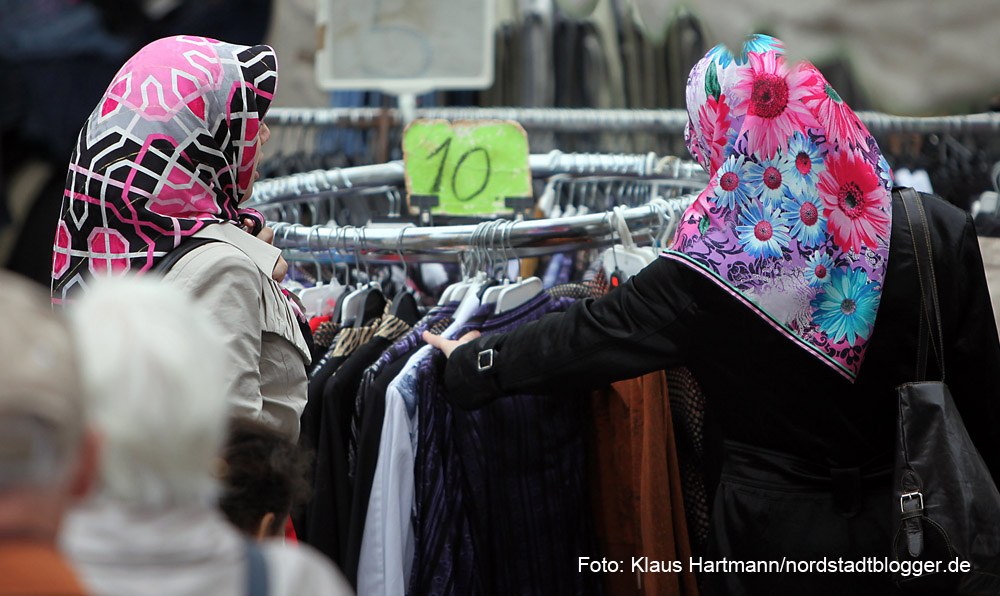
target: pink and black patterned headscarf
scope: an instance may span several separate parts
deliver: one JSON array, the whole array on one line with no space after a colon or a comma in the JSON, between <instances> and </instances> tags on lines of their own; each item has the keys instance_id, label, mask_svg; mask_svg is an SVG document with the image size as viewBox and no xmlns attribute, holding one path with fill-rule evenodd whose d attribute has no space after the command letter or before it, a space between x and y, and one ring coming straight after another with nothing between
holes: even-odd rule
<instances>
[{"instance_id":1,"label":"pink and black patterned headscarf","mask_svg":"<svg viewBox=\"0 0 1000 596\"><path fill-rule=\"evenodd\" d=\"M121 68L80 133L70 164L53 250L52 300L59 305L86 287L89 276L118 275L148 271L164 255L207 224L236 221L254 213L239 208L251 184L260 124L273 98L277 82L277 61L273 49L267 46L239 46L199 37L178 36L158 40L145 46Z\"/></svg>"},{"instance_id":2,"label":"pink and black patterned headscarf","mask_svg":"<svg viewBox=\"0 0 1000 596\"><path fill-rule=\"evenodd\" d=\"M693 67L685 90L689 120L685 134L689 150L711 176L708 186L683 216L673 246L663 255L694 267L718 283L789 338L851 380L857 376L875 320L887 267L891 216L891 172L870 133L815 67L808 63L788 64L780 40L761 35L749 37L738 56L718 45Z\"/></svg>"}]
</instances>

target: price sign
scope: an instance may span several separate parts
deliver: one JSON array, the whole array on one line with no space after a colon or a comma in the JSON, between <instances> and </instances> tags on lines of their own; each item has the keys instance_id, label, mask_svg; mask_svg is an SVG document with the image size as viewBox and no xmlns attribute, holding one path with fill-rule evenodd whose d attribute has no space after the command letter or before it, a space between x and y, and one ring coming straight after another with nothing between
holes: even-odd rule
<instances>
[{"instance_id":1,"label":"price sign","mask_svg":"<svg viewBox=\"0 0 1000 596\"><path fill-rule=\"evenodd\" d=\"M409 195L437 195L440 204L432 211L454 215L489 215L505 211L505 197L531 196L532 192L527 135L519 123L508 121L469 121L417 120L408 126L404 133L403 144L406 186Z\"/></svg>"}]
</instances>

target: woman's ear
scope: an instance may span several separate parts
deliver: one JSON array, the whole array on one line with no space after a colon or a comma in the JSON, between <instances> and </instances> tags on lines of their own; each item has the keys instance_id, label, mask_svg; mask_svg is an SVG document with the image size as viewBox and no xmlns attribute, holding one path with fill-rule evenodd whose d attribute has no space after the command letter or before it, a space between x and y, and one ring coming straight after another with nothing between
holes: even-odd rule
<instances>
[{"instance_id":1,"label":"woman's ear","mask_svg":"<svg viewBox=\"0 0 1000 596\"><path fill-rule=\"evenodd\" d=\"M261 519L254 537L257 540L262 540L273 536L272 530L276 515L272 512L267 512Z\"/></svg>"}]
</instances>

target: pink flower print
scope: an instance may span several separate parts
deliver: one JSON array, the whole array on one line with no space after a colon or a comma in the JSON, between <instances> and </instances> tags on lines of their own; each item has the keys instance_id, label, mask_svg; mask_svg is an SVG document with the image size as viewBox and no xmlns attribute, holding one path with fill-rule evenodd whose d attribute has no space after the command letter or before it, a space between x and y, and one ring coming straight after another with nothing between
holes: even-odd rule
<instances>
[{"instance_id":1,"label":"pink flower print","mask_svg":"<svg viewBox=\"0 0 1000 596\"><path fill-rule=\"evenodd\" d=\"M825 171L820 174L817 187L824 206L824 214L827 218L828 228L833 235L835 243L844 250L859 253L863 247L875 248L880 238L884 239L888 236L890 219L886 209L889 199L888 191L881 183L872 166L851 152L845 151L836 156L828 155L825 161Z\"/></svg>"}]
</instances>

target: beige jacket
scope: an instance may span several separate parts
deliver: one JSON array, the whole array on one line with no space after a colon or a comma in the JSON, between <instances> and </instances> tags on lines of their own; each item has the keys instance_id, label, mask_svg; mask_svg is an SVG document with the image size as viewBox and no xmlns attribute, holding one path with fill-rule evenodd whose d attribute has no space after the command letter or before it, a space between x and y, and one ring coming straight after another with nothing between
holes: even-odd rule
<instances>
[{"instance_id":1,"label":"beige jacket","mask_svg":"<svg viewBox=\"0 0 1000 596\"><path fill-rule=\"evenodd\" d=\"M307 379L305 367L310 361L309 350L294 314L278 283L270 278L281 251L231 224L213 224L194 235L222 240L193 250L178 261L165 276L167 281L184 287L211 310L219 324L233 360L226 372L229 382L229 393L234 415L261 421L294 441L299 435L299 419L307 400Z\"/></svg>"}]
</instances>

